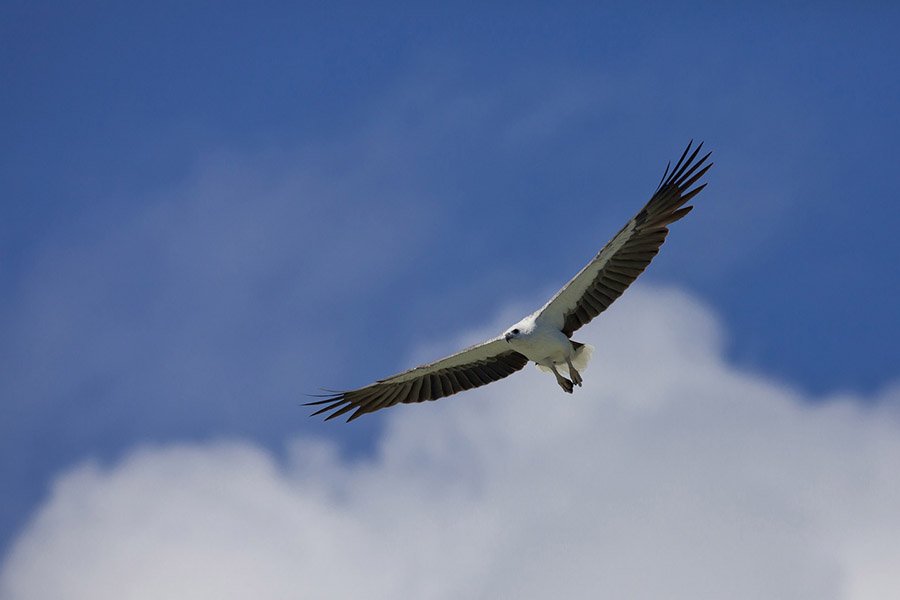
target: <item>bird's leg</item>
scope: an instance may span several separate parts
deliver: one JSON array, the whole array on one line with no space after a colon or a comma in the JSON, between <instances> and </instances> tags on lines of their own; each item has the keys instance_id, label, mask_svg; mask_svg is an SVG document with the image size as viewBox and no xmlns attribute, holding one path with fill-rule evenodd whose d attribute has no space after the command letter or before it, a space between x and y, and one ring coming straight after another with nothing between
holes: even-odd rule
<instances>
[{"instance_id":1,"label":"bird's leg","mask_svg":"<svg viewBox=\"0 0 900 600\"><path fill-rule=\"evenodd\" d=\"M574 367L570 359L567 357L566 362L572 382L580 387L582 386L583 380L580 374Z\"/></svg>"},{"instance_id":2,"label":"bird's leg","mask_svg":"<svg viewBox=\"0 0 900 600\"><path fill-rule=\"evenodd\" d=\"M556 377L557 382L562 388L566 393L573 393L573 385L572 381L561 376L557 369L555 365L551 364L551 369Z\"/></svg>"}]
</instances>

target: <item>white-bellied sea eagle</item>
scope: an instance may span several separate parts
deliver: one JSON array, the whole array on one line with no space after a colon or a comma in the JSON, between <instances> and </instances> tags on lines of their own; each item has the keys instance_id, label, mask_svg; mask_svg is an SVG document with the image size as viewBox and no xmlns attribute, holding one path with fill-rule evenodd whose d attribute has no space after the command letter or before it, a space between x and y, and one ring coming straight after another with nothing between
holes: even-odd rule
<instances>
[{"instance_id":1,"label":"white-bellied sea eagle","mask_svg":"<svg viewBox=\"0 0 900 600\"><path fill-rule=\"evenodd\" d=\"M582 373L591 354L592 347L570 339L573 333L609 307L645 269L666 239L669 225L685 216L693 206L683 206L705 187L705 183L693 187L713 164L706 162L711 152L697 159L702 143L691 153L691 142L671 171L668 165L659 185L648 202L585 267L540 309L512 326L501 335L429 364L423 365L355 390L330 393L308 405L322 405L313 415L330 412L326 420L354 411L349 417L351 421L364 414L401 403L415 403L437 399L497 381L521 369L531 360L542 369L553 373L564 392L572 393L574 386L582 386Z\"/></svg>"}]
</instances>

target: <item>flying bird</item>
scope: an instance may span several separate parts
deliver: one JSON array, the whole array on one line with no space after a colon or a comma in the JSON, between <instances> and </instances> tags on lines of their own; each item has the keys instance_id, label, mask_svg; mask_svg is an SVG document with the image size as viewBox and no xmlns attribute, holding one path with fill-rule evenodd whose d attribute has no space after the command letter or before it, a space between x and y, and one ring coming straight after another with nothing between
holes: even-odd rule
<instances>
[{"instance_id":1,"label":"flying bird","mask_svg":"<svg viewBox=\"0 0 900 600\"><path fill-rule=\"evenodd\" d=\"M687 215L693 207L684 205L698 194L707 184L695 185L713 164L707 162L711 152L696 160L703 143L691 152L692 141L673 168L668 164L659 185L648 202L602 249L588 264L541 308L512 326L501 335L439 360L350 391L331 391L306 406L320 406L311 416L330 412L326 421L353 411L347 420L351 421L364 414L401 403L415 403L437 399L497 381L519 371L531 360L541 369L552 373L563 390L568 394L583 383L582 373L594 348L571 339L573 333L609 307L646 268L666 239L669 225Z\"/></svg>"}]
</instances>

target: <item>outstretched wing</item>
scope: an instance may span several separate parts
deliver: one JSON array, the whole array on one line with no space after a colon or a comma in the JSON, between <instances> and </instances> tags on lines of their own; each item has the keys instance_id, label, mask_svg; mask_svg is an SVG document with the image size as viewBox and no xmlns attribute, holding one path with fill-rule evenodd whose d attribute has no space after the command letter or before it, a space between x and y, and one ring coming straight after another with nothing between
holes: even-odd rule
<instances>
[{"instance_id":1,"label":"outstretched wing","mask_svg":"<svg viewBox=\"0 0 900 600\"><path fill-rule=\"evenodd\" d=\"M326 421L356 409L347 421L351 421L364 414L400 403L412 403L438 399L462 391L482 386L501 379L523 368L529 360L523 355L510 349L509 345L501 336L466 349L433 363L423 365L355 390L331 393L321 400L307 403L305 405L324 405L310 416L332 411Z\"/></svg>"},{"instance_id":2,"label":"outstretched wing","mask_svg":"<svg viewBox=\"0 0 900 600\"><path fill-rule=\"evenodd\" d=\"M684 217L693 207L684 205L701 191L706 184L691 188L713 164L704 165L711 152L696 160L702 146L702 142L688 157L692 145L691 141L670 174L668 165L659 186L643 209L623 227L621 231L570 281L538 312L538 319L558 327L568 336L605 310L644 270L658 252L668 233L668 225Z\"/></svg>"}]
</instances>

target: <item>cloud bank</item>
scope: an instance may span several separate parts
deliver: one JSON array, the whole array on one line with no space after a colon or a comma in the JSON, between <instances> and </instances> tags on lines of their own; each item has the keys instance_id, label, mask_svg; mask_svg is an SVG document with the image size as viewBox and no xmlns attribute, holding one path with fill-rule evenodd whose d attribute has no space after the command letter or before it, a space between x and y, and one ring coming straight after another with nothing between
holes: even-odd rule
<instances>
[{"instance_id":1,"label":"cloud bank","mask_svg":"<svg viewBox=\"0 0 900 600\"><path fill-rule=\"evenodd\" d=\"M524 374L472 393L426 405L391 409L375 455L349 463L334 444L313 438L291 440L283 458L241 441L140 447L111 466L89 461L65 473L12 548L0 572L0 595L4 600L75 598L598 598L886 598L900 591L900 477L900 387L871 398L843 396L816 401L774 380L736 368L724 359L724 334L711 310L677 290L638 286L579 338L598 347L584 387L571 397L562 395L551 378L529 367Z\"/></svg>"}]
</instances>

